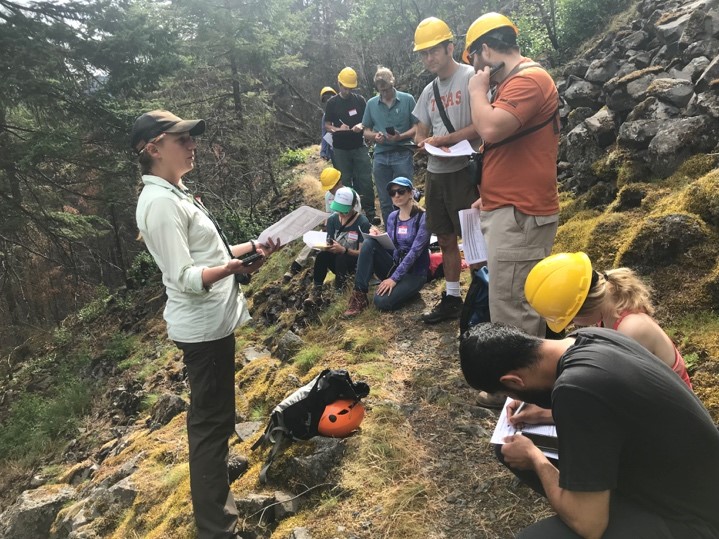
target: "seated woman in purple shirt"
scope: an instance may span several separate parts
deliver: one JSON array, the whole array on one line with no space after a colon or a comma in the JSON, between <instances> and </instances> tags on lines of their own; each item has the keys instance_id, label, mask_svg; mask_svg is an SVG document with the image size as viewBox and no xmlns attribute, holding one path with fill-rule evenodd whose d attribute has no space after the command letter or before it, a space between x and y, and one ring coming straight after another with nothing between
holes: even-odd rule
<instances>
[{"instance_id":1,"label":"seated woman in purple shirt","mask_svg":"<svg viewBox=\"0 0 719 539\"><path fill-rule=\"evenodd\" d=\"M404 177L398 177L388 183L387 188L393 203L398 209L389 214L386 225L386 229L395 246L394 251L386 250L377 241L371 240L363 242L357 263L354 287L345 316L349 317L359 315L368 305L369 282L374 272L382 280L377 287L374 302L377 308L384 311L395 310L418 293L427 281L429 265L429 249L430 234L425 227L425 211L414 201L412 181ZM379 231L373 226L369 234L378 235Z\"/></svg>"}]
</instances>

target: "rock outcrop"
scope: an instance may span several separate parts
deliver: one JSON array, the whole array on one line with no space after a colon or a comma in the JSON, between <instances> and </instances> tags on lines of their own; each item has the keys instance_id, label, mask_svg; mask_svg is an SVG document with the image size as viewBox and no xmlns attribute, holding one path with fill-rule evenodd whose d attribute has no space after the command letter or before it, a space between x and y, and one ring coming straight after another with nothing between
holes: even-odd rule
<instances>
[{"instance_id":1,"label":"rock outcrop","mask_svg":"<svg viewBox=\"0 0 719 539\"><path fill-rule=\"evenodd\" d=\"M560 148L560 161L565 165L560 172L560 182L576 193L586 193L597 183L608 179L596 164L614 150L627 150L625 157L631 164L656 178L669 177L683 161L694 154L715 151L719 136L719 3L715 0L673 1L645 0L637 5L638 17L629 25L609 33L587 52L564 67L556 83L565 102L562 112L564 131Z\"/></svg>"}]
</instances>

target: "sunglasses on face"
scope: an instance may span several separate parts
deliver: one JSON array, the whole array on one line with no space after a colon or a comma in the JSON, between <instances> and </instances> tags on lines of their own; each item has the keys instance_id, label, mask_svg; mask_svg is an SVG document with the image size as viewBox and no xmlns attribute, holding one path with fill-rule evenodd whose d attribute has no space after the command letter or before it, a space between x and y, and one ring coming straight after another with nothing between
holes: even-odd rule
<instances>
[{"instance_id":1,"label":"sunglasses on face","mask_svg":"<svg viewBox=\"0 0 719 539\"><path fill-rule=\"evenodd\" d=\"M397 195L401 195L400 196L405 194L410 190L406 188L399 188L397 189L393 189L389 190L389 194L392 198L393 197Z\"/></svg>"}]
</instances>

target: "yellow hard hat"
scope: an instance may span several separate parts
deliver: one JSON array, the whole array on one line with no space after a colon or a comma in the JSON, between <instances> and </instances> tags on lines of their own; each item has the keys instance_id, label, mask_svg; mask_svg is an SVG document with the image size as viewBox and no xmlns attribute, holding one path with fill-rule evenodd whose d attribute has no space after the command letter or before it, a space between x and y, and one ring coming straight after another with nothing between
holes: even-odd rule
<instances>
[{"instance_id":1,"label":"yellow hard hat","mask_svg":"<svg viewBox=\"0 0 719 539\"><path fill-rule=\"evenodd\" d=\"M333 95L336 95L337 93L333 88L329 86L326 86L321 89L320 94L320 99L322 99L325 94L329 93Z\"/></svg>"},{"instance_id":2,"label":"yellow hard hat","mask_svg":"<svg viewBox=\"0 0 719 539\"><path fill-rule=\"evenodd\" d=\"M328 191L334 187L340 179L341 175L340 171L332 167L327 167L321 172L320 179L321 185L324 191Z\"/></svg>"},{"instance_id":3,"label":"yellow hard hat","mask_svg":"<svg viewBox=\"0 0 719 539\"><path fill-rule=\"evenodd\" d=\"M443 21L435 17L429 17L420 22L416 29L414 39L414 52L430 48L445 41L452 40L454 36L448 25Z\"/></svg>"},{"instance_id":4,"label":"yellow hard hat","mask_svg":"<svg viewBox=\"0 0 719 539\"><path fill-rule=\"evenodd\" d=\"M592 266L589 258L583 251L574 253L561 253L549 256L536 264L527 277L524 289L526 299L530 304L546 321L551 330L555 332L560 332L570 323L580 310L586 299L591 287L592 273Z\"/></svg>"},{"instance_id":5,"label":"yellow hard hat","mask_svg":"<svg viewBox=\"0 0 719 539\"><path fill-rule=\"evenodd\" d=\"M353 68L349 67L345 67L339 72L338 77L338 82L343 86L350 89L356 88L358 84L357 79L357 74Z\"/></svg>"},{"instance_id":6,"label":"yellow hard hat","mask_svg":"<svg viewBox=\"0 0 719 539\"><path fill-rule=\"evenodd\" d=\"M483 15L476 19L470 26L467 32L465 40L465 48L463 52L462 57L465 63L469 63L469 51L471 46L477 39L491 31L503 27L511 27L517 36L519 31L509 18L501 14L495 12L491 12Z\"/></svg>"}]
</instances>

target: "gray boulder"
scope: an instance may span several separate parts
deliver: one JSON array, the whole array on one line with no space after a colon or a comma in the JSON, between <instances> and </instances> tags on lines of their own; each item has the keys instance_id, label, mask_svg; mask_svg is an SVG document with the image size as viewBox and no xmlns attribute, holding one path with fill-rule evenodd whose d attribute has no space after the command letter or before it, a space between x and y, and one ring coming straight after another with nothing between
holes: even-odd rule
<instances>
[{"instance_id":1,"label":"gray boulder","mask_svg":"<svg viewBox=\"0 0 719 539\"><path fill-rule=\"evenodd\" d=\"M579 188L584 190L595 183L596 178L592 171L592 166L599 158L603 156L604 152L598 145L594 136L583 122L568 133L560 148L563 154L563 160L570 162L572 164L573 180L577 183Z\"/></svg>"},{"instance_id":2,"label":"gray boulder","mask_svg":"<svg viewBox=\"0 0 719 539\"><path fill-rule=\"evenodd\" d=\"M669 78L658 78L653 80L646 90L646 95L656 97L662 101L666 102L678 108L684 108L689 102L694 92L693 84L689 81Z\"/></svg>"},{"instance_id":3,"label":"gray boulder","mask_svg":"<svg viewBox=\"0 0 719 539\"><path fill-rule=\"evenodd\" d=\"M18 498L16 502L0 515L0 539L37 539L49 536L50 529L61 508L76 497L76 490L68 485L46 485L34 490L24 491Z\"/></svg>"},{"instance_id":4,"label":"gray boulder","mask_svg":"<svg viewBox=\"0 0 719 539\"><path fill-rule=\"evenodd\" d=\"M716 80L719 76L719 55L716 55L711 61L704 70L695 83L695 93L701 93L708 90L711 86L712 81Z\"/></svg>"},{"instance_id":5,"label":"gray boulder","mask_svg":"<svg viewBox=\"0 0 719 539\"><path fill-rule=\"evenodd\" d=\"M567 119L566 130L570 131L590 117L595 113L594 109L587 107L579 107L574 109L568 114Z\"/></svg>"},{"instance_id":6,"label":"gray boulder","mask_svg":"<svg viewBox=\"0 0 719 539\"><path fill-rule=\"evenodd\" d=\"M621 40L621 44L625 49L630 50L634 50L643 48L649 40L649 34L643 30L638 30Z\"/></svg>"},{"instance_id":7,"label":"gray boulder","mask_svg":"<svg viewBox=\"0 0 719 539\"><path fill-rule=\"evenodd\" d=\"M638 102L644 99L647 90L656 78L660 78L661 75L666 76L666 73L658 74L660 73L647 73L627 83L626 90L627 94L631 97L634 102Z\"/></svg>"},{"instance_id":8,"label":"gray boulder","mask_svg":"<svg viewBox=\"0 0 719 539\"><path fill-rule=\"evenodd\" d=\"M651 170L660 177L666 177L672 174L681 163L693 154L709 151L714 148L717 138L717 125L711 117L702 115L693 117L675 119L664 122L649 145L648 164Z\"/></svg>"},{"instance_id":9,"label":"gray boulder","mask_svg":"<svg viewBox=\"0 0 719 539\"><path fill-rule=\"evenodd\" d=\"M635 69L642 69L648 67L650 64L652 59L652 55L650 51L628 51L628 63L632 64Z\"/></svg>"},{"instance_id":10,"label":"gray boulder","mask_svg":"<svg viewBox=\"0 0 719 539\"><path fill-rule=\"evenodd\" d=\"M304 341L297 335L291 331L287 331L280 339L277 344L276 354L279 359L286 362L291 360L304 344Z\"/></svg>"},{"instance_id":11,"label":"gray boulder","mask_svg":"<svg viewBox=\"0 0 719 539\"><path fill-rule=\"evenodd\" d=\"M564 94L564 98L572 108L585 107L596 109L598 105L598 101L601 91L601 87L585 80L570 77L567 88Z\"/></svg>"},{"instance_id":12,"label":"gray boulder","mask_svg":"<svg viewBox=\"0 0 719 539\"><path fill-rule=\"evenodd\" d=\"M604 107L591 117L586 119L584 123L587 129L593 136L599 146L603 148L615 142L617 130L617 121L616 114L606 107Z\"/></svg>"},{"instance_id":13,"label":"gray boulder","mask_svg":"<svg viewBox=\"0 0 719 539\"><path fill-rule=\"evenodd\" d=\"M313 539L308 529L304 527L296 528L290 533L288 539Z\"/></svg>"},{"instance_id":14,"label":"gray boulder","mask_svg":"<svg viewBox=\"0 0 719 539\"><path fill-rule=\"evenodd\" d=\"M93 524L95 520L108 515L119 515L133 504L138 494L138 490L132 477L126 477L109 488L100 486L92 490L86 498L62 510L54 524L50 539L68 539L94 536Z\"/></svg>"},{"instance_id":15,"label":"gray boulder","mask_svg":"<svg viewBox=\"0 0 719 539\"><path fill-rule=\"evenodd\" d=\"M706 92L697 95L694 101L694 105L697 111L700 113L708 115L715 119L719 119L719 94L713 92Z\"/></svg>"},{"instance_id":16,"label":"gray boulder","mask_svg":"<svg viewBox=\"0 0 719 539\"><path fill-rule=\"evenodd\" d=\"M249 493L246 497L236 499L236 504L238 512L245 517L245 521L254 524L264 524L274 521L274 511L269 507L276 502L273 495L256 493Z\"/></svg>"},{"instance_id":17,"label":"gray boulder","mask_svg":"<svg viewBox=\"0 0 719 539\"><path fill-rule=\"evenodd\" d=\"M716 38L711 38L698 41L691 44L682 52L681 56L684 61L689 61L694 58L702 56L709 57L714 57L719 51L719 42Z\"/></svg>"},{"instance_id":18,"label":"gray boulder","mask_svg":"<svg viewBox=\"0 0 719 539\"><path fill-rule=\"evenodd\" d=\"M625 121L648 120L665 120L678 117L681 113L677 107L661 101L655 97L649 97L633 108L627 117Z\"/></svg>"},{"instance_id":19,"label":"gray boulder","mask_svg":"<svg viewBox=\"0 0 719 539\"><path fill-rule=\"evenodd\" d=\"M594 60L589 66L584 77L585 80L592 83L598 83L603 84L612 78L620 67L616 59L610 56L605 58Z\"/></svg>"},{"instance_id":20,"label":"gray boulder","mask_svg":"<svg viewBox=\"0 0 719 539\"><path fill-rule=\"evenodd\" d=\"M679 263L683 255L692 247L707 241L708 233L705 225L697 216L678 213L647 219L642 225L625 252L620 256L619 265L654 271L658 267Z\"/></svg>"},{"instance_id":21,"label":"gray boulder","mask_svg":"<svg viewBox=\"0 0 719 539\"><path fill-rule=\"evenodd\" d=\"M710 62L709 58L705 56L699 56L689 61L682 71L689 73L692 81L697 80L708 66L709 66Z\"/></svg>"},{"instance_id":22,"label":"gray boulder","mask_svg":"<svg viewBox=\"0 0 719 539\"><path fill-rule=\"evenodd\" d=\"M263 428L264 423L259 421L248 421L235 424L235 432L241 441L245 441L253 436Z\"/></svg>"},{"instance_id":23,"label":"gray boulder","mask_svg":"<svg viewBox=\"0 0 719 539\"><path fill-rule=\"evenodd\" d=\"M620 126L617 141L620 147L632 149L643 149L648 147L651 141L657 134L661 122L657 120L638 120L634 121L626 121Z\"/></svg>"},{"instance_id":24,"label":"gray boulder","mask_svg":"<svg viewBox=\"0 0 719 539\"><path fill-rule=\"evenodd\" d=\"M168 423L177 415L188 409L188 403L177 395L166 393L161 395L151 408L150 413L150 422L151 428L158 428Z\"/></svg>"},{"instance_id":25,"label":"gray boulder","mask_svg":"<svg viewBox=\"0 0 719 539\"><path fill-rule=\"evenodd\" d=\"M690 13L679 39L679 44L682 48L686 48L695 43L711 38L714 30L713 23L713 18L703 9L699 8L694 10Z\"/></svg>"},{"instance_id":26,"label":"gray boulder","mask_svg":"<svg viewBox=\"0 0 719 539\"><path fill-rule=\"evenodd\" d=\"M666 22L656 25L654 29L655 33L663 43L667 44L670 43L678 42L684 31L684 30L688 23L692 13L686 13Z\"/></svg>"},{"instance_id":27,"label":"gray boulder","mask_svg":"<svg viewBox=\"0 0 719 539\"><path fill-rule=\"evenodd\" d=\"M301 498L285 492L277 491L273 493L277 505L273 506L275 520L279 521L294 515L300 510L300 504Z\"/></svg>"},{"instance_id":28,"label":"gray boulder","mask_svg":"<svg viewBox=\"0 0 719 539\"><path fill-rule=\"evenodd\" d=\"M315 445L313 453L306 456L296 456L289 459L288 466L284 468L283 480L313 486L326 482L329 475L340 462L346 446L344 440L340 439L321 437L316 437L311 440Z\"/></svg>"},{"instance_id":29,"label":"gray boulder","mask_svg":"<svg viewBox=\"0 0 719 539\"><path fill-rule=\"evenodd\" d=\"M573 76L579 78L583 78L589 66L589 61L585 58L579 58L569 61L565 66L563 70L562 75L566 78Z\"/></svg>"}]
</instances>

